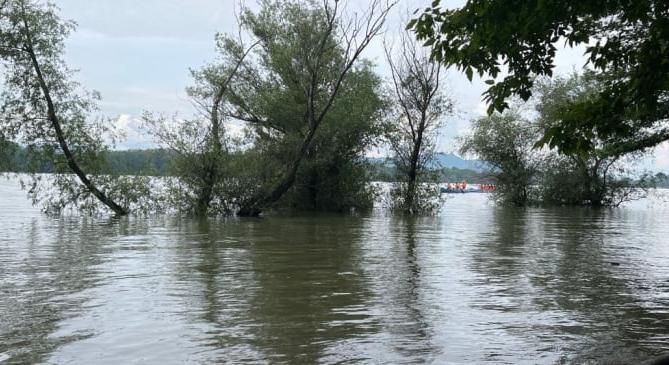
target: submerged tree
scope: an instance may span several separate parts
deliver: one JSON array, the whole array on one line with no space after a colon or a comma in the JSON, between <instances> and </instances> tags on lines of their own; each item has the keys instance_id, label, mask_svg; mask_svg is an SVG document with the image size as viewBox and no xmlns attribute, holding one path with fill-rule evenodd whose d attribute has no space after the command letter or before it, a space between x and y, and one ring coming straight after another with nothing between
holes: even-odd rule
<instances>
[{"instance_id":1,"label":"submerged tree","mask_svg":"<svg viewBox=\"0 0 669 365\"><path fill-rule=\"evenodd\" d=\"M526 100L532 95L534 81L537 76L551 76L555 65L556 43L563 41L570 46L585 45L589 65L597 74L604 76L602 86L593 97L564 105L560 122L545 130L541 142L568 152L577 152L595 149L590 137L594 133L606 138L615 138L639 149L651 147L669 139L669 48L669 2L665 0L620 1L616 0L557 0L535 1L516 0L467 1L460 9L446 9L436 0L408 25L426 45L431 46L433 59L463 70L471 80L474 72L494 78L504 75L500 81L490 80L486 81L490 86L485 95L489 105L489 113L508 107L507 99L514 94Z\"/></svg>"},{"instance_id":2,"label":"submerged tree","mask_svg":"<svg viewBox=\"0 0 669 365\"><path fill-rule=\"evenodd\" d=\"M242 75L231 89L230 104L230 115L239 120L247 122L253 129L256 136L255 147L267 160L256 185L247 187L253 192L252 197L244 202L237 213L243 216L256 216L283 197L294 185L306 160L316 152L314 148L324 127L342 122L331 119L331 113L340 100L339 95L354 72L368 72L364 65L359 68L355 66L362 52L381 30L391 5L375 0L364 14L355 14L352 19L346 19L340 1L325 1L319 6L312 2L272 1L263 1L261 11L256 14L247 10L241 20L250 34L261 40L253 61L245 62L240 70ZM342 143L341 140L330 140L323 143Z\"/></svg>"},{"instance_id":3,"label":"submerged tree","mask_svg":"<svg viewBox=\"0 0 669 365\"><path fill-rule=\"evenodd\" d=\"M56 188L57 197L51 202L53 209L59 209L70 204L78 204L92 196L107 207L117 215L126 215L129 209L121 204L110 193L110 179L88 174L87 169L96 172L103 161L102 157L106 147L102 137L111 130L102 122L87 122L87 116L95 107L95 101L100 97L96 94L83 92L79 84L71 80L72 71L67 67L62 59L64 40L74 28L74 24L60 19L53 4L44 5L34 0L6 0L0 10L0 57L4 87L1 97L0 136L13 140L39 153L40 157L54 162L58 173L70 172L75 175L78 182L68 175L58 174L53 177L55 186L39 186L39 179L34 180L29 191L35 200L40 199L38 192ZM123 192L128 193L126 183Z\"/></svg>"},{"instance_id":4,"label":"submerged tree","mask_svg":"<svg viewBox=\"0 0 669 365\"><path fill-rule=\"evenodd\" d=\"M593 148L586 151L560 153L546 148L538 148L534 142L544 131L561 122L562 115L561 110L567 104L580 102L585 99L596 96L602 86L598 75L587 74L539 80L533 92L536 97L532 102L536 111L536 118L530 121L513 112L497 113L474 122L474 132L464 140L463 151L472 152L490 163L498 184L497 195L518 205L533 203L599 206L616 206L623 202L644 196L646 187L653 181L643 176L634 178L627 166L642 154L635 146L631 146L612 137L605 137L595 134L589 138Z\"/></svg>"},{"instance_id":5,"label":"submerged tree","mask_svg":"<svg viewBox=\"0 0 669 365\"><path fill-rule=\"evenodd\" d=\"M168 190L166 199L170 207L175 207L180 211L200 216L233 213L238 199L245 193L231 187L238 187L243 180L240 175L233 176L233 159L239 159L242 153L231 151L233 142L230 136L226 136L224 125L225 120L224 109L229 85L237 73L244 60L259 42L257 41L245 47L240 37L239 42L223 34L217 34L217 48L222 51L223 59L219 62L208 65L199 70L190 70L195 84L186 90L198 111L198 116L188 120L145 114L144 120L151 134L155 136L161 144L175 155L171 165L171 172L175 179L167 180Z\"/></svg>"},{"instance_id":6,"label":"submerged tree","mask_svg":"<svg viewBox=\"0 0 669 365\"><path fill-rule=\"evenodd\" d=\"M462 154L472 154L477 156L489 165L494 182L497 187L495 193L502 201L521 206L526 204L532 199L530 185L536 180L539 169L542 163L541 157L533 150L533 146L538 137L539 129L516 111L507 111L503 114L497 113L473 121L472 133L464 138L461 150Z\"/></svg>"},{"instance_id":7,"label":"submerged tree","mask_svg":"<svg viewBox=\"0 0 669 365\"><path fill-rule=\"evenodd\" d=\"M441 65L431 61L428 53L413 40L405 31L400 36L399 50L393 50L392 46L385 45L386 58L390 67L396 103L398 109L387 124L386 135L393 153L399 185L395 187L395 207L409 214L419 213L434 207L433 203L439 193L435 187L426 186L424 183L436 182L436 175L430 173L426 167L433 158L438 128L443 124L442 117L453 110L453 102L442 93L440 83ZM436 194L428 194L431 190Z\"/></svg>"},{"instance_id":8,"label":"submerged tree","mask_svg":"<svg viewBox=\"0 0 669 365\"><path fill-rule=\"evenodd\" d=\"M373 65L365 60L351 70L341 86L336 100L314 140L296 178L293 188L286 193L282 200L282 206L299 209L336 211L341 212L353 209L362 210L371 208L377 192L370 183L371 178L369 163L365 156L367 149L379 141L382 130L383 115L388 106L382 92L382 80L373 70ZM277 156L281 161L287 156Z\"/></svg>"}]
</instances>

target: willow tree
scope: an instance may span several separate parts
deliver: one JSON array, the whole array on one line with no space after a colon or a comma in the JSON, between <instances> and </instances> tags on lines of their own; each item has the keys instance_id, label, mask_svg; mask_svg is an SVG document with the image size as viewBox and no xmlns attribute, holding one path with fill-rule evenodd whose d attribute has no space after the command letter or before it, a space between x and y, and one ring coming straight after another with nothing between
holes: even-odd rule
<instances>
[{"instance_id":1,"label":"willow tree","mask_svg":"<svg viewBox=\"0 0 669 365\"><path fill-rule=\"evenodd\" d=\"M234 86L229 100L233 117L246 122L253 128L257 136L256 147L265 151L265 155L285 156L274 169L264 174L251 198L245 201L238 213L243 216L257 216L265 208L276 202L293 187L304 162L313 151L314 142L324 125L338 122L328 118L334 105L338 103L341 90L351 73L355 71L362 52L381 31L387 14L392 5L374 0L364 13L350 14L343 10L341 1L324 1L321 5L308 1L263 1L260 12L256 13L246 10L241 19L247 31L261 41L253 59L242 66L243 81ZM334 140L330 143L341 143Z\"/></svg>"},{"instance_id":2,"label":"willow tree","mask_svg":"<svg viewBox=\"0 0 669 365\"><path fill-rule=\"evenodd\" d=\"M108 184L108 179L97 180L86 172L87 166L94 169L101 164L106 147L102 137L109 131L105 124L88 122L87 115L95 109L95 101L100 97L95 93L82 92L80 85L71 79L73 73L62 59L65 39L74 28L74 23L60 20L55 6L31 0L6 0L0 10L0 59L4 86L1 96L0 134L5 138L19 143L53 162L57 172L75 174L78 183L68 175L58 174L53 177L55 184L40 187L48 190L56 189L58 195L53 204L56 210L70 204L78 204L93 196L117 215L126 215L129 209L119 204L97 183ZM35 180L29 191L36 200L40 188Z\"/></svg>"},{"instance_id":3,"label":"willow tree","mask_svg":"<svg viewBox=\"0 0 669 365\"><path fill-rule=\"evenodd\" d=\"M398 175L399 184L396 188L398 192L396 202L397 208L409 214L421 213L434 207L435 196L428 191L436 191L437 195L439 190L421 183L435 182L434 177L430 178L428 166L434 156L434 151L439 127L443 125L443 116L453 110L453 102L445 96L441 89L441 64L430 59L429 53L406 33L402 32L399 38L399 47L395 50L391 45L385 44L385 56L390 67L397 110L389 121L386 134L393 152Z\"/></svg>"},{"instance_id":4,"label":"willow tree","mask_svg":"<svg viewBox=\"0 0 669 365\"><path fill-rule=\"evenodd\" d=\"M222 214L226 215L234 212L235 200L244 193L230 187L239 186L242 180L239 176L231 176L230 166L234 157L231 152L234 142L225 130L225 105L228 94L228 87L235 77L244 60L259 41L246 45L241 38L235 39L225 34L216 34L216 46L221 59L199 69L191 70L193 85L187 88L187 92L197 112L195 117L189 119L167 118L162 115L145 114L143 119L148 130L162 146L173 153L171 172L176 179L167 180L168 192L166 199L169 206L185 213L201 216Z\"/></svg>"},{"instance_id":5,"label":"willow tree","mask_svg":"<svg viewBox=\"0 0 669 365\"><path fill-rule=\"evenodd\" d=\"M374 72L374 65L370 62L365 60L354 67L343 82L338 94L336 102L328 113L312 143L310 149L301 167L293 187L281 200L281 206L304 210L314 210L340 212L347 212L351 210L370 210L373 206L377 191L370 182L372 178L369 167L370 163L365 155L368 150L380 142L383 131L383 121L389 107L389 101L386 95L382 78Z\"/></svg>"}]
</instances>

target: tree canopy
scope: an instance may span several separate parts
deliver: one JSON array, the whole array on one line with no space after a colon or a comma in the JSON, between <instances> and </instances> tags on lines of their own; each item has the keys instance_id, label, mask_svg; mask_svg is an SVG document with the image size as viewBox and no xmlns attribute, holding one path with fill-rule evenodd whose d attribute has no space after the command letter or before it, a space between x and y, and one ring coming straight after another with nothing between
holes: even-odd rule
<instances>
[{"instance_id":1,"label":"tree canopy","mask_svg":"<svg viewBox=\"0 0 669 365\"><path fill-rule=\"evenodd\" d=\"M669 36L669 3L665 0L641 0L637 1L605 0L582 1L574 0L469 0L462 8L446 9L436 0L407 25L425 45L432 47L432 58L465 72L470 81L476 71L481 77L491 77L485 82L490 86L484 95L489 105L488 112L501 111L509 107L508 98L516 95L526 100L531 96L536 76L552 76L558 44L562 42L569 46L584 45L586 50L587 64L601 79L603 88L589 98L565 105L561 112L561 123L546 131L540 142L565 151L585 151L594 148L591 139L595 134L601 138L613 137L627 143L629 148L642 149L650 147L669 139Z\"/></svg>"},{"instance_id":2,"label":"tree canopy","mask_svg":"<svg viewBox=\"0 0 669 365\"><path fill-rule=\"evenodd\" d=\"M230 85L230 94L227 100L228 116L248 124L255 134L254 145L266 160L253 197L240 208L239 215L257 215L264 208L276 202L293 187L315 186L314 180L331 183L347 180L341 173L353 167L352 163L363 153L375 131L377 117L383 102L378 94L380 79L373 73L371 64L361 59L361 53L382 30L386 15L393 4L375 0L365 12L349 18L339 2L325 2L321 5L308 1L263 1L259 12L245 10L240 18L245 30L254 38L261 40L252 57L244 61L239 74ZM334 192L353 183L349 181L342 184L335 183L326 195L342 195ZM231 42L220 50L226 54L240 47ZM311 188L307 195L334 202ZM319 163L318 173L312 168L314 163Z\"/></svg>"}]
</instances>

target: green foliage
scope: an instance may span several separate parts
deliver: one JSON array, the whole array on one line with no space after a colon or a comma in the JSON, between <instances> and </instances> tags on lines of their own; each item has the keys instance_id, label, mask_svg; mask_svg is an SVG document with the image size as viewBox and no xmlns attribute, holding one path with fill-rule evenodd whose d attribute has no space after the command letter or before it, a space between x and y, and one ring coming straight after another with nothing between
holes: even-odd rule
<instances>
[{"instance_id":1,"label":"green foliage","mask_svg":"<svg viewBox=\"0 0 669 365\"><path fill-rule=\"evenodd\" d=\"M648 187L652 186L652 180L645 176L635 179L630 178L631 172L627 166L642 155L638 151L621 148L619 140L591 135L588 141L592 147L584 151L563 151L562 155L550 150L533 148L534 142L543 132L562 122L564 106L592 97L603 87L596 75L588 74L581 76L575 74L568 78L542 79L535 87L537 119L530 122L514 112L493 115L474 122L474 132L465 140L463 151L477 154L495 168L494 175L498 188L496 192L505 200L521 205L531 203L602 206L616 206L623 202L644 196Z\"/></svg>"},{"instance_id":2,"label":"green foliage","mask_svg":"<svg viewBox=\"0 0 669 365\"><path fill-rule=\"evenodd\" d=\"M75 213L99 214L104 211L98 198L91 193L86 187L79 182L77 177L71 174L32 174L27 178L20 179L21 187L28 192L33 204L39 204L45 213L51 215L59 215L63 213ZM150 178L146 176L123 176L97 175L95 181L97 186L107 192L109 198L121 204L134 214L141 215L151 214L162 211L162 207L160 203L160 196L156 194L157 190Z\"/></svg>"},{"instance_id":3,"label":"green foliage","mask_svg":"<svg viewBox=\"0 0 669 365\"><path fill-rule=\"evenodd\" d=\"M107 166L103 169L103 173L108 174L114 173L120 175L164 176L170 174L170 167L173 159L175 159L175 154L169 150L163 149L135 149L133 150L115 150L107 151L105 158L107 162Z\"/></svg>"},{"instance_id":4,"label":"green foliage","mask_svg":"<svg viewBox=\"0 0 669 365\"><path fill-rule=\"evenodd\" d=\"M100 167L100 173L109 175L166 176L170 174L171 161L175 158L174 153L164 149L146 149L144 150L108 150L104 155L105 162ZM0 172L39 173L52 173L56 172L54 164L48 160L42 160L45 154L40 151L33 151L28 147L24 147L12 142L0 142Z\"/></svg>"},{"instance_id":5,"label":"green foliage","mask_svg":"<svg viewBox=\"0 0 669 365\"><path fill-rule=\"evenodd\" d=\"M669 117L669 3L665 0L620 1L612 0L579 1L575 0L551 0L537 1L515 0L469 1L460 9L443 9L437 0L414 19L408 25L425 44L432 47L432 58L445 64L455 66L471 79L474 73L495 78L504 75L501 80L486 80L490 86L484 95L489 107L488 112L501 111L509 107L507 100L514 95L526 100L531 96L536 76L551 76L555 65L556 43L564 41L569 46L586 45L589 65L600 79L602 87L590 97L562 106L560 123L545 131L541 142L568 152L585 152L595 147L589 142L594 134L605 139L614 138L626 143L626 150L642 150L656 145L669 138L669 130L663 122Z\"/></svg>"},{"instance_id":6,"label":"green foliage","mask_svg":"<svg viewBox=\"0 0 669 365\"><path fill-rule=\"evenodd\" d=\"M203 215L231 214L232 208L225 203L226 199L221 196L225 181L223 173L229 160L229 155L225 150L213 151L209 148L211 137L210 121L203 117L195 118L186 120L145 113L144 118L145 127L156 139L162 146L162 151L168 151L170 158L167 172L174 177L164 180L165 188L163 201L165 210L175 210L184 214Z\"/></svg>"},{"instance_id":7,"label":"green foliage","mask_svg":"<svg viewBox=\"0 0 669 365\"><path fill-rule=\"evenodd\" d=\"M17 154L20 148L17 144L7 140L0 136L0 172L16 171L17 167L15 162L17 157Z\"/></svg>"},{"instance_id":8,"label":"green foliage","mask_svg":"<svg viewBox=\"0 0 669 365\"><path fill-rule=\"evenodd\" d=\"M423 170L419 175L417 181L412 184L402 180L395 182L391 187L388 198L384 205L389 210L400 214L423 215L428 215L435 214L442 205L443 201L438 182L439 176L438 172L433 170Z\"/></svg>"},{"instance_id":9,"label":"green foliage","mask_svg":"<svg viewBox=\"0 0 669 365\"><path fill-rule=\"evenodd\" d=\"M56 168L60 171L67 171L67 167L57 142L55 131L47 117L48 111L44 96L36 77L34 67L26 50L25 39L24 14L28 25L33 33L32 42L41 63L46 84L55 96L53 102L56 109L63 120L62 129L75 156L88 163L90 167L96 167L99 162L99 151L104 147L101 138L108 131L103 121L93 121L92 126L87 123L87 115L95 110L95 102L99 99L99 95L83 90L79 84L71 80L72 71L68 69L61 58L65 39L74 28L74 23L62 21L57 14L57 9L53 4L41 5L34 1L15 0L10 2L4 9L1 26L0 51L2 62L2 77L4 85L0 99L0 129L5 138L23 145L38 148L53 161Z\"/></svg>"},{"instance_id":10,"label":"green foliage","mask_svg":"<svg viewBox=\"0 0 669 365\"><path fill-rule=\"evenodd\" d=\"M594 132L587 136L587 148L579 148L574 150L562 149L563 156L554 156L549 163L553 165L544 169L548 172L559 170L559 174L553 173L547 182L550 200L568 204L615 205L621 192L626 189L632 189L633 185L625 181L624 176L628 175L623 162L630 162L641 157L641 153L634 147L629 149L626 142L608 135ZM598 95L599 90L606 88L605 80L590 71L582 75L574 74L569 77L557 77L551 80L547 79L540 79L535 88L537 99L536 109L539 114L537 123L545 134L564 123L564 110L573 105L580 105ZM567 179L563 182L572 188L555 187L556 182ZM640 135L644 131L638 131L630 135ZM638 187L646 184L639 181Z\"/></svg>"},{"instance_id":11,"label":"green foliage","mask_svg":"<svg viewBox=\"0 0 669 365\"><path fill-rule=\"evenodd\" d=\"M70 207L88 210L98 210L97 199L121 215L139 204L154 210L173 210L201 215L212 214L230 214L246 206L254 213L275 202L292 188L282 204L301 208L342 210L369 207L373 197L363 153L376 141L380 131L381 112L388 106L380 91L382 82L369 62L357 62L361 52L379 32L389 8L376 3L361 18L345 19L339 2L317 4L311 1L263 1L259 13L244 9L239 25L257 42L247 49L241 39L217 35L218 60L192 73L194 83L187 91L202 113L188 120L147 114L145 120L149 130L163 146L159 151L112 151L115 134L108 120L91 120L88 116L96 111L97 94L87 92L71 78L72 73L62 59L64 41L75 25L59 19L56 6L31 0L5 0L0 9L0 56L4 86L0 113L0 153L8 157L2 169L30 172L48 171L54 174L47 179L34 174L24 185L35 202L41 201L49 212L59 212ZM248 138L240 139L228 134L225 128L231 117L248 124ZM131 172L142 175L172 175L155 186L149 178L120 176Z\"/></svg>"},{"instance_id":12,"label":"green foliage","mask_svg":"<svg viewBox=\"0 0 669 365\"><path fill-rule=\"evenodd\" d=\"M363 157L366 150L378 141L381 131L381 114L387 105L381 94L382 81L373 71L371 62L362 62L359 67L349 73L340 90L336 102L329 112L322 127L312 143L311 148L296 180L294 190L283 200L288 206L305 209L340 211L346 211L352 208L361 209L371 208L375 194L369 183L370 179L369 168Z\"/></svg>"},{"instance_id":13,"label":"green foliage","mask_svg":"<svg viewBox=\"0 0 669 365\"><path fill-rule=\"evenodd\" d=\"M613 164L606 169L599 165L595 168L584 169L582 164L578 164L575 160L552 154L545 162L541 169L541 174L537 185L538 195L541 203L549 205L617 206L627 201L639 199L646 196L648 189L655 186L654 178L645 174L637 178L632 178L633 174L624 164Z\"/></svg>"},{"instance_id":14,"label":"green foliage","mask_svg":"<svg viewBox=\"0 0 669 365\"><path fill-rule=\"evenodd\" d=\"M657 187L662 188L669 188L669 175L661 172L654 175L654 182Z\"/></svg>"},{"instance_id":15,"label":"green foliage","mask_svg":"<svg viewBox=\"0 0 669 365\"><path fill-rule=\"evenodd\" d=\"M116 214L126 214L128 209L117 204L110 196L117 195L116 188L126 191L129 181L100 175L105 164L105 155L109 148L106 141L115 139L116 135L108 120L98 118L91 120L88 115L96 111L96 103L100 98L97 93L84 90L78 83L72 80L73 71L68 68L62 58L65 39L74 28L74 23L59 19L55 5L31 0L8 0L0 10L0 66L3 88L0 94L0 135L3 141L10 141L27 149L30 160L21 167L33 172L44 167L51 168L56 174L53 178L44 180L33 174L30 178L28 193L34 203L43 202L47 211L59 211L68 206L78 206L90 211L99 211L104 205ZM72 179L71 173L75 174L78 179Z\"/></svg>"},{"instance_id":16,"label":"green foliage","mask_svg":"<svg viewBox=\"0 0 669 365\"><path fill-rule=\"evenodd\" d=\"M261 40L250 58L242 59L239 53L245 48L240 41L219 35L217 44L220 60L192 73L196 83L188 92L203 109L203 117L187 121L147 115L145 119L153 132L168 150L176 151L172 170L178 179L172 181L171 194L181 196L172 203L180 210L194 212L203 197L209 197L211 213L229 214L245 204L253 197L273 190L276 185L286 181L285 166L300 167L290 185L295 185L279 205L303 209L340 210L370 207L373 195L368 184L368 174L362 160L365 151L380 133L378 121L386 102L381 96L381 80L373 71L373 64L361 62L347 70L348 56L336 33L326 30L332 20L324 9L311 3L265 1L257 14L246 10L240 21L252 37ZM247 123L250 140L236 140L225 133L225 122L234 119ZM218 105L211 100L224 80L229 80L229 86ZM335 85L337 89L336 99L332 94Z\"/></svg>"},{"instance_id":17,"label":"green foliage","mask_svg":"<svg viewBox=\"0 0 669 365\"><path fill-rule=\"evenodd\" d=\"M533 198L530 191L531 185L536 178L542 159L537 153L533 153L533 145L538 137L538 129L516 111L508 111L503 114L496 113L490 116L473 121L472 133L464 138L461 148L461 154L473 154L486 161L492 169L490 173L497 187L495 194L500 200L517 205L525 205L531 202Z\"/></svg>"},{"instance_id":18,"label":"green foliage","mask_svg":"<svg viewBox=\"0 0 669 365\"><path fill-rule=\"evenodd\" d=\"M228 116L247 123L252 132L254 154L261 159L263 170L254 187L259 196L260 205L274 203L275 198L283 197L275 206L338 211L371 206L372 193L368 185L369 177L362 158L366 149L372 145L380 133L379 119L386 104L381 92L381 80L373 71L373 65L367 61L355 62L354 48L348 48L343 37L344 27L341 19L334 19L336 12L311 2L263 1L259 12L245 11L241 20L252 37L261 41L252 58L248 59L240 69L240 74L230 85L231 93L226 102ZM229 55L241 47L235 42L221 46L222 55Z\"/></svg>"},{"instance_id":19,"label":"green foliage","mask_svg":"<svg viewBox=\"0 0 669 365\"><path fill-rule=\"evenodd\" d=\"M367 164L361 160L349 160L333 158L319 161L308 160L300 173L293 189L282 200L285 205L296 209L341 212L346 212L352 209L359 210L370 210L378 193L370 183L371 175Z\"/></svg>"}]
</instances>

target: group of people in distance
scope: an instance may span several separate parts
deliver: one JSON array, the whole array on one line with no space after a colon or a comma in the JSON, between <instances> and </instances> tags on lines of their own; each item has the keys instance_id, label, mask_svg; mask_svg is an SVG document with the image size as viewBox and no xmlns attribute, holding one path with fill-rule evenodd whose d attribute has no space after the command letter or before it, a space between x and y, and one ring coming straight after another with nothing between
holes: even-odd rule
<instances>
[{"instance_id":1,"label":"group of people in distance","mask_svg":"<svg viewBox=\"0 0 669 365\"><path fill-rule=\"evenodd\" d=\"M480 184L480 190L485 191L494 191L495 189L495 185L489 184Z\"/></svg>"},{"instance_id":2,"label":"group of people in distance","mask_svg":"<svg viewBox=\"0 0 669 365\"><path fill-rule=\"evenodd\" d=\"M460 183L448 183L447 185L447 189L450 190L465 190L467 186L467 184L466 182L462 182Z\"/></svg>"},{"instance_id":3,"label":"group of people in distance","mask_svg":"<svg viewBox=\"0 0 669 365\"><path fill-rule=\"evenodd\" d=\"M455 191L459 190L464 191L467 187L467 182L465 181L466 182L454 183L448 183L446 188L450 191ZM496 190L495 189L495 185L489 184L479 184L479 190L488 192Z\"/></svg>"}]
</instances>

